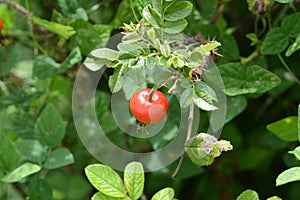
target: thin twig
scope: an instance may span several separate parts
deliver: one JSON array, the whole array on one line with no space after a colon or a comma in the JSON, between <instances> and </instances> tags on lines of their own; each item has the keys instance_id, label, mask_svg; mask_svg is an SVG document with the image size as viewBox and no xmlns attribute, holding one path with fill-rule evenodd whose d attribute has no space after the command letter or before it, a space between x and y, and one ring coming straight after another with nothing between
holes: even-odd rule
<instances>
[{"instance_id":1,"label":"thin twig","mask_svg":"<svg viewBox=\"0 0 300 200\"><path fill-rule=\"evenodd\" d=\"M194 103L192 102L190 106L188 121L188 128L187 133L186 142L190 139L192 132L193 123L194 111ZM175 178L175 177L178 173L182 164L185 153L185 151L181 156L178 164L175 170L171 176L174 180Z\"/></svg>"},{"instance_id":2,"label":"thin twig","mask_svg":"<svg viewBox=\"0 0 300 200\"><path fill-rule=\"evenodd\" d=\"M28 15L32 13L31 12L19 4L11 0L0 0L0 3L3 3L8 5L14 8L18 11L24 15Z\"/></svg>"},{"instance_id":3,"label":"thin twig","mask_svg":"<svg viewBox=\"0 0 300 200\"><path fill-rule=\"evenodd\" d=\"M283 65L287 70L295 81L300 85L300 82L298 78L297 78L289 67L284 60L280 54L278 53L277 55L279 59Z\"/></svg>"}]
</instances>

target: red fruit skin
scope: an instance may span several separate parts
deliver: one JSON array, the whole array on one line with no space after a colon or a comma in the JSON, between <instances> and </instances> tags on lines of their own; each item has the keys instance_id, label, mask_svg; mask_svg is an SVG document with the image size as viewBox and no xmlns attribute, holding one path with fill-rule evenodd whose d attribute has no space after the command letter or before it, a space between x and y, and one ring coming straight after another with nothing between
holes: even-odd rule
<instances>
[{"instance_id":1,"label":"red fruit skin","mask_svg":"<svg viewBox=\"0 0 300 200\"><path fill-rule=\"evenodd\" d=\"M168 113L169 105L168 100L165 95L161 92L156 90L153 94L152 97L151 101L149 101L150 91L151 93L151 88L146 88L138 91L131 97L130 102L130 111L137 120L142 123L147 124L154 124L159 122L163 120L167 114Z\"/></svg>"},{"instance_id":2,"label":"red fruit skin","mask_svg":"<svg viewBox=\"0 0 300 200\"><path fill-rule=\"evenodd\" d=\"M3 21L1 17L0 19L0 32L2 30L4 22Z\"/></svg>"}]
</instances>

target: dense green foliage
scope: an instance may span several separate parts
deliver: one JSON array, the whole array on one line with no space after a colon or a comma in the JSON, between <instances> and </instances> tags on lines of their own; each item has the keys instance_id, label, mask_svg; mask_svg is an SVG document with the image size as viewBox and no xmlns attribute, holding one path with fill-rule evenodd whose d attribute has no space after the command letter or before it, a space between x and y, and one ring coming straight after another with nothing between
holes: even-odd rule
<instances>
[{"instance_id":1,"label":"dense green foliage","mask_svg":"<svg viewBox=\"0 0 300 200\"><path fill-rule=\"evenodd\" d=\"M28 0L0 0L0 18L4 21L0 36L0 199L20 200L28 198L33 200L88 199L137 199L141 197L155 200L166 199L280 199L297 199L300 195L300 146L300 70L299 66L300 32L300 6L298 1L286 0L192 0L188 1L162 0L58 0L54 1ZM137 162L129 163L123 172L119 172L104 164L100 164L85 148L77 134L72 113L72 94L75 77L83 62L90 71L97 71L107 64L108 68L100 79L95 97L97 117L108 138L121 148L135 152L150 152L166 145L174 138L174 128L180 121L180 108L200 109L199 129L192 133L188 130L188 137L184 147L187 155L161 170L144 174L144 166ZM169 98L170 108L168 120L162 132L148 139L129 137L120 130L113 118L111 100L112 94L125 88L127 97L136 89L145 86L145 79L149 83L153 78L156 82L151 87L176 94L178 101L172 94ZM206 134L210 115L223 109L218 89L211 84L213 77L206 68L208 57L213 59L224 84L221 90L225 97L227 110L223 120L225 124L219 139ZM105 47L109 39L121 31L124 36L115 50ZM149 75L146 66L163 65L163 77L158 70ZM179 32L193 37L183 37L190 42L187 49L182 47L183 42ZM178 165L179 170L174 179L170 178ZM124 75L128 70L130 79ZM83 84L82 89L90 87ZM168 91L165 87L173 88Z\"/></svg>"}]
</instances>

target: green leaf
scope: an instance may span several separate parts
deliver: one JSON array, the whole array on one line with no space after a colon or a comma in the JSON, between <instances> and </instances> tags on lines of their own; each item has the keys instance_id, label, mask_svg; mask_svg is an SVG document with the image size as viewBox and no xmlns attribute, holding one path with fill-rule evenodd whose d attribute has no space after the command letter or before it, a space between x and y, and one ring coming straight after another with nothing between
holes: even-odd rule
<instances>
[{"instance_id":1,"label":"green leaf","mask_svg":"<svg viewBox=\"0 0 300 200\"><path fill-rule=\"evenodd\" d=\"M277 196L272 196L274 197L270 197L267 199L265 200L281 200L283 199Z\"/></svg>"},{"instance_id":2,"label":"green leaf","mask_svg":"<svg viewBox=\"0 0 300 200\"><path fill-rule=\"evenodd\" d=\"M94 50L89 54L94 57L99 59L103 59L108 61L112 61L117 60L118 56L118 52L114 50L107 48L99 48Z\"/></svg>"},{"instance_id":3,"label":"green leaf","mask_svg":"<svg viewBox=\"0 0 300 200\"><path fill-rule=\"evenodd\" d=\"M245 96L241 95L237 96L233 96L235 97L228 96L226 100L227 105L227 109L226 114L225 123L228 123L230 121L245 110L247 106L247 98Z\"/></svg>"},{"instance_id":4,"label":"green leaf","mask_svg":"<svg viewBox=\"0 0 300 200\"><path fill-rule=\"evenodd\" d=\"M23 140L16 141L15 144L20 153L29 161L34 162L40 164L45 160L47 152L45 147L41 145L39 141L35 140L27 139Z\"/></svg>"},{"instance_id":5,"label":"green leaf","mask_svg":"<svg viewBox=\"0 0 300 200\"><path fill-rule=\"evenodd\" d=\"M252 190L247 190L243 192L237 197L237 199L235 200L259 200L259 197L256 191Z\"/></svg>"},{"instance_id":6,"label":"green leaf","mask_svg":"<svg viewBox=\"0 0 300 200\"><path fill-rule=\"evenodd\" d=\"M292 3L294 1L292 0L275 0L276 2L283 3Z\"/></svg>"},{"instance_id":7,"label":"green leaf","mask_svg":"<svg viewBox=\"0 0 300 200\"><path fill-rule=\"evenodd\" d=\"M125 73L127 69L127 66L125 65L121 65L120 67L115 69L114 74L110 76L109 81L109 86L112 93L115 93L121 90L124 84L125 80Z\"/></svg>"},{"instance_id":8,"label":"green leaf","mask_svg":"<svg viewBox=\"0 0 300 200\"><path fill-rule=\"evenodd\" d=\"M108 196L113 197L126 197L126 192L122 181L120 177L113 169L108 166L100 164L94 164L90 165L85 168L85 172L89 180L94 187L101 192Z\"/></svg>"},{"instance_id":9,"label":"green leaf","mask_svg":"<svg viewBox=\"0 0 300 200\"><path fill-rule=\"evenodd\" d=\"M220 46L221 46L221 43L220 43L216 41L210 41L209 43L202 45L200 45L201 47L204 51L204 53L205 53L209 52L215 49Z\"/></svg>"},{"instance_id":10,"label":"green leaf","mask_svg":"<svg viewBox=\"0 0 300 200\"><path fill-rule=\"evenodd\" d=\"M186 88L188 89L184 90L180 97L180 104L181 108L185 108L189 106L191 103L193 99L193 90L190 88Z\"/></svg>"},{"instance_id":11,"label":"green leaf","mask_svg":"<svg viewBox=\"0 0 300 200\"><path fill-rule=\"evenodd\" d=\"M246 68L242 67L239 63L230 63L223 65L219 66L219 70L222 76L224 83L226 95L233 96L244 94L253 93L258 93L258 94L266 92L270 90L276 86L280 83L280 79L276 75L261 67L257 65L253 65Z\"/></svg>"},{"instance_id":12,"label":"green leaf","mask_svg":"<svg viewBox=\"0 0 300 200\"><path fill-rule=\"evenodd\" d=\"M138 10L141 15L143 14L143 10L146 6L151 4L151 0L135 0L136 4L136 6Z\"/></svg>"},{"instance_id":13,"label":"green leaf","mask_svg":"<svg viewBox=\"0 0 300 200\"><path fill-rule=\"evenodd\" d=\"M23 164L7 174L3 177L2 176L1 181L8 183L10 183L17 182L26 177L32 174L39 172L41 169L42 168L38 165L30 163L25 163Z\"/></svg>"},{"instance_id":14,"label":"green leaf","mask_svg":"<svg viewBox=\"0 0 300 200\"><path fill-rule=\"evenodd\" d=\"M164 18L169 21L175 21L180 20L186 17L191 13L193 8L193 4L187 1L183 1L181 2L177 2L165 8L164 14Z\"/></svg>"},{"instance_id":15,"label":"green leaf","mask_svg":"<svg viewBox=\"0 0 300 200\"><path fill-rule=\"evenodd\" d=\"M214 111L218 109L218 108L211 103L207 102L203 97L200 97L194 93L193 101L197 107L203 110L208 111Z\"/></svg>"},{"instance_id":16,"label":"green leaf","mask_svg":"<svg viewBox=\"0 0 300 200\"><path fill-rule=\"evenodd\" d=\"M295 13L291 14L290 14L285 17L282 21L281 26L283 33L286 34L286 38L288 36L293 37L297 37L299 35L300 31L300 12Z\"/></svg>"},{"instance_id":17,"label":"green leaf","mask_svg":"<svg viewBox=\"0 0 300 200\"><path fill-rule=\"evenodd\" d=\"M68 165L74 163L74 158L72 153L66 148L58 148L51 152L49 156L48 156L46 161L45 162L44 167L47 169L53 169Z\"/></svg>"},{"instance_id":18,"label":"green leaf","mask_svg":"<svg viewBox=\"0 0 300 200\"><path fill-rule=\"evenodd\" d=\"M18 163L20 157L15 146L11 141L11 140L1 133L0 134L0 170L7 171L8 171Z\"/></svg>"},{"instance_id":19,"label":"green leaf","mask_svg":"<svg viewBox=\"0 0 300 200\"><path fill-rule=\"evenodd\" d=\"M152 8L151 5L146 6L143 10L143 16L148 23L155 28L160 28L160 24L161 25L163 21L161 17L161 16L158 11Z\"/></svg>"},{"instance_id":20,"label":"green leaf","mask_svg":"<svg viewBox=\"0 0 300 200\"><path fill-rule=\"evenodd\" d=\"M296 39L296 41L290 45L288 49L287 50L285 55L288 57L292 55L292 54L300 49L300 34Z\"/></svg>"},{"instance_id":21,"label":"green leaf","mask_svg":"<svg viewBox=\"0 0 300 200\"><path fill-rule=\"evenodd\" d=\"M232 145L228 141L222 140L218 141L215 137L209 134L204 133L200 133L192 138L185 144L186 148L186 152L191 161L195 164L199 166L207 166L212 164L215 158L220 156L223 151L229 151L233 149Z\"/></svg>"},{"instance_id":22,"label":"green leaf","mask_svg":"<svg viewBox=\"0 0 300 200\"><path fill-rule=\"evenodd\" d=\"M300 103L298 106L298 140L300 143Z\"/></svg>"},{"instance_id":23,"label":"green leaf","mask_svg":"<svg viewBox=\"0 0 300 200\"><path fill-rule=\"evenodd\" d=\"M34 131L37 136L40 140L43 143L51 147L54 147L60 143L60 142L63 138L65 134L65 130L64 123L62 118L56 109L52 104L48 104L43 110L36 122L34 127Z\"/></svg>"},{"instance_id":24,"label":"green leaf","mask_svg":"<svg viewBox=\"0 0 300 200\"><path fill-rule=\"evenodd\" d=\"M175 194L173 189L169 187L162 189L156 193L154 195L151 199L152 200L173 200L174 198L174 196Z\"/></svg>"},{"instance_id":25,"label":"green leaf","mask_svg":"<svg viewBox=\"0 0 300 200\"><path fill-rule=\"evenodd\" d=\"M96 195L95 193L91 199L92 200L129 200L126 198L116 198L108 196L100 192L97 192Z\"/></svg>"},{"instance_id":26,"label":"green leaf","mask_svg":"<svg viewBox=\"0 0 300 200\"><path fill-rule=\"evenodd\" d=\"M293 154L299 161L300 159L300 146L296 147L293 151L289 151L288 153Z\"/></svg>"},{"instance_id":27,"label":"green leaf","mask_svg":"<svg viewBox=\"0 0 300 200\"><path fill-rule=\"evenodd\" d=\"M51 200L53 199L52 192L53 192L51 186L44 180L40 179L36 179L30 182L28 189L28 195L30 200Z\"/></svg>"},{"instance_id":28,"label":"green leaf","mask_svg":"<svg viewBox=\"0 0 300 200\"><path fill-rule=\"evenodd\" d=\"M172 34L178 34L180 33L187 27L188 23L185 19L182 19L174 22L172 21L167 21L163 23L163 30L165 33Z\"/></svg>"},{"instance_id":29,"label":"green leaf","mask_svg":"<svg viewBox=\"0 0 300 200\"><path fill-rule=\"evenodd\" d=\"M142 164L138 162L131 162L125 167L124 176L124 183L127 190L129 196L132 200L136 200L140 198L143 192L144 186L144 172Z\"/></svg>"},{"instance_id":30,"label":"green leaf","mask_svg":"<svg viewBox=\"0 0 300 200\"><path fill-rule=\"evenodd\" d=\"M289 39L285 32L280 28L272 28L268 33L264 41L263 42L261 49L261 53L264 55L275 55L285 50L287 47L289 43Z\"/></svg>"},{"instance_id":31,"label":"green leaf","mask_svg":"<svg viewBox=\"0 0 300 200\"><path fill-rule=\"evenodd\" d=\"M300 167L294 167L289 169L288 169L279 174L279 175L276 180L276 186L284 185L284 184L296 181L300 181Z\"/></svg>"},{"instance_id":32,"label":"green leaf","mask_svg":"<svg viewBox=\"0 0 300 200\"><path fill-rule=\"evenodd\" d=\"M51 32L55 33L61 37L62 38L66 40L68 39L75 34L76 34L76 31L70 26L66 26L55 22L49 21L33 16L30 17L30 18L33 22L33 23L42 27Z\"/></svg>"},{"instance_id":33,"label":"green leaf","mask_svg":"<svg viewBox=\"0 0 300 200\"><path fill-rule=\"evenodd\" d=\"M36 77L40 79L51 78L57 76L57 75L66 71L73 66L78 63L81 62L82 58L81 56L80 49L77 47L72 50L72 51L68 56L64 62L60 64L56 62L53 58L45 56L41 56L34 60L33 77Z\"/></svg>"},{"instance_id":34,"label":"green leaf","mask_svg":"<svg viewBox=\"0 0 300 200\"><path fill-rule=\"evenodd\" d=\"M152 0L152 4L153 8L159 12L161 16L163 9L163 0Z\"/></svg>"},{"instance_id":35,"label":"green leaf","mask_svg":"<svg viewBox=\"0 0 300 200\"><path fill-rule=\"evenodd\" d=\"M281 139L285 141L291 142L296 141L298 140L297 127L297 117L295 116L291 116L293 117L288 117L277 121L267 125L267 129L273 133Z\"/></svg>"}]
</instances>

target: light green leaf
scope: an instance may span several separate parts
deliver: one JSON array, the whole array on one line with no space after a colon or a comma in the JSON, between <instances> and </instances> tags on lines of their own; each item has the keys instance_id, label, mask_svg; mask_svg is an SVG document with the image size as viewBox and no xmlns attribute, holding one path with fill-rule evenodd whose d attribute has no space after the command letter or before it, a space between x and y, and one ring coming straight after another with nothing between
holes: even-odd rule
<instances>
[{"instance_id":1,"label":"light green leaf","mask_svg":"<svg viewBox=\"0 0 300 200\"><path fill-rule=\"evenodd\" d=\"M221 46L221 43L220 43L216 41L210 41L209 43L202 45L200 45L204 51L204 53L210 52L211 51L215 49L220 46Z\"/></svg>"},{"instance_id":2,"label":"light green leaf","mask_svg":"<svg viewBox=\"0 0 300 200\"><path fill-rule=\"evenodd\" d=\"M257 65L253 65L246 68L242 67L239 63L230 63L223 65L219 66L219 70L222 76L224 83L226 95L233 96L250 93L263 93L269 91L280 83L280 79L276 75L261 67Z\"/></svg>"},{"instance_id":3,"label":"light green leaf","mask_svg":"<svg viewBox=\"0 0 300 200\"><path fill-rule=\"evenodd\" d=\"M103 59L109 61L113 61L117 59L118 57L118 52L114 50L107 48L99 48L94 50L89 54L94 57L99 59Z\"/></svg>"},{"instance_id":4,"label":"light green leaf","mask_svg":"<svg viewBox=\"0 0 300 200\"><path fill-rule=\"evenodd\" d=\"M169 58L170 54L170 47L168 43L164 42L164 43L160 45L160 50L162 54L165 58Z\"/></svg>"},{"instance_id":5,"label":"light green leaf","mask_svg":"<svg viewBox=\"0 0 300 200\"><path fill-rule=\"evenodd\" d=\"M174 22L172 21L168 21L164 22L163 26L163 30L165 33L172 34L178 34L180 33L187 27L188 23L185 19L182 19Z\"/></svg>"},{"instance_id":6,"label":"light green leaf","mask_svg":"<svg viewBox=\"0 0 300 200\"><path fill-rule=\"evenodd\" d=\"M146 6L151 4L151 0L135 0L136 4L136 6L138 10L141 15L143 14L143 10Z\"/></svg>"},{"instance_id":7,"label":"light green leaf","mask_svg":"<svg viewBox=\"0 0 300 200\"><path fill-rule=\"evenodd\" d=\"M26 177L32 174L39 172L41 169L42 168L38 165L30 163L25 163L23 164L7 174L3 177L2 176L1 181L8 183L10 183L17 182Z\"/></svg>"},{"instance_id":8,"label":"light green leaf","mask_svg":"<svg viewBox=\"0 0 300 200\"><path fill-rule=\"evenodd\" d=\"M161 190L154 194L154 196L150 199L153 200L173 200L174 198L174 196L175 194L173 189L169 187L168 187L166 188L165 188Z\"/></svg>"},{"instance_id":9,"label":"light green leaf","mask_svg":"<svg viewBox=\"0 0 300 200\"><path fill-rule=\"evenodd\" d=\"M110 61L105 59L96 59L88 57L87 57L84 62L85 63L83 63L85 67L92 71L97 71L99 70L107 64L110 64Z\"/></svg>"},{"instance_id":10,"label":"light green leaf","mask_svg":"<svg viewBox=\"0 0 300 200\"><path fill-rule=\"evenodd\" d=\"M218 109L218 108L211 103L209 103L205 100L194 93L193 101L197 107L203 110L208 111L214 111Z\"/></svg>"},{"instance_id":11,"label":"light green leaf","mask_svg":"<svg viewBox=\"0 0 300 200\"><path fill-rule=\"evenodd\" d=\"M100 192L97 192L96 195L95 193L91 199L92 200L128 200L128 198L117 198L108 196Z\"/></svg>"},{"instance_id":12,"label":"light green leaf","mask_svg":"<svg viewBox=\"0 0 300 200\"><path fill-rule=\"evenodd\" d=\"M204 133L200 133L192 138L185 144L186 150L186 152L191 161L195 164L199 166L207 166L212 164L215 158L220 156L223 151L229 151L233 149L233 148L229 141L222 140L218 141L215 137L209 134Z\"/></svg>"},{"instance_id":13,"label":"light green leaf","mask_svg":"<svg viewBox=\"0 0 300 200\"><path fill-rule=\"evenodd\" d=\"M164 14L164 18L169 21L175 21L180 20L186 17L191 13L193 8L193 4L187 1L183 1L181 2L177 2L165 8Z\"/></svg>"},{"instance_id":14,"label":"light green leaf","mask_svg":"<svg viewBox=\"0 0 300 200\"><path fill-rule=\"evenodd\" d=\"M18 163L20 157L17 151L16 146L12 143L10 139L5 136L4 134L0 133L0 170L4 171L8 171Z\"/></svg>"},{"instance_id":15,"label":"light green leaf","mask_svg":"<svg viewBox=\"0 0 300 200\"><path fill-rule=\"evenodd\" d=\"M267 199L265 200L281 200L283 199L277 196L272 196L274 197L270 197Z\"/></svg>"},{"instance_id":16,"label":"light green leaf","mask_svg":"<svg viewBox=\"0 0 300 200\"><path fill-rule=\"evenodd\" d=\"M276 186L284 185L284 184L296 181L300 181L300 167L294 167L289 169L288 169L279 174L279 175L276 180Z\"/></svg>"},{"instance_id":17,"label":"light green leaf","mask_svg":"<svg viewBox=\"0 0 300 200\"><path fill-rule=\"evenodd\" d=\"M46 161L44 165L45 168L48 169L53 169L68 165L74 163L74 158L72 153L66 148L58 148L51 152Z\"/></svg>"},{"instance_id":18,"label":"light green leaf","mask_svg":"<svg viewBox=\"0 0 300 200\"><path fill-rule=\"evenodd\" d=\"M148 23L155 28L160 28L160 24L161 25L163 21L161 17L161 16L158 11L154 9L149 5L147 6L143 9L143 16Z\"/></svg>"},{"instance_id":19,"label":"light green leaf","mask_svg":"<svg viewBox=\"0 0 300 200\"><path fill-rule=\"evenodd\" d=\"M193 90L190 88L186 88L188 89L184 90L180 97L180 104L181 108L185 108L189 106L191 103L193 99Z\"/></svg>"},{"instance_id":20,"label":"light green leaf","mask_svg":"<svg viewBox=\"0 0 300 200\"><path fill-rule=\"evenodd\" d=\"M41 142L49 146L54 147L60 143L65 134L65 130L64 123L62 118L56 109L52 104L48 104L43 110L36 122L34 127L34 131L37 136Z\"/></svg>"},{"instance_id":21,"label":"light green leaf","mask_svg":"<svg viewBox=\"0 0 300 200\"><path fill-rule=\"evenodd\" d=\"M233 97L229 96L226 98L227 108L226 114L225 123L228 123L230 121L245 110L247 105L247 98L245 96L241 95L237 96L235 96Z\"/></svg>"},{"instance_id":22,"label":"light green leaf","mask_svg":"<svg viewBox=\"0 0 300 200\"><path fill-rule=\"evenodd\" d=\"M300 34L296 39L296 41L290 45L288 49L287 50L285 55L288 57L294 53L295 52L299 50L300 48Z\"/></svg>"},{"instance_id":23,"label":"light green leaf","mask_svg":"<svg viewBox=\"0 0 300 200\"><path fill-rule=\"evenodd\" d=\"M52 192L53 193L51 186L44 180L40 179L36 179L32 181L31 182L28 188L28 195L30 200L52 200L53 198Z\"/></svg>"},{"instance_id":24,"label":"light green leaf","mask_svg":"<svg viewBox=\"0 0 300 200\"><path fill-rule=\"evenodd\" d=\"M293 154L299 161L300 159L300 146L296 147L293 151L289 151L288 153Z\"/></svg>"},{"instance_id":25,"label":"light green leaf","mask_svg":"<svg viewBox=\"0 0 300 200\"><path fill-rule=\"evenodd\" d=\"M152 0L152 4L153 8L159 12L161 14L162 14L163 8L163 0Z\"/></svg>"},{"instance_id":26,"label":"light green leaf","mask_svg":"<svg viewBox=\"0 0 300 200\"><path fill-rule=\"evenodd\" d=\"M296 141L298 140L297 127L297 117L295 116L291 116L293 117L288 117L277 121L267 125L267 129L273 133L281 139L285 141L291 142Z\"/></svg>"},{"instance_id":27,"label":"light green leaf","mask_svg":"<svg viewBox=\"0 0 300 200\"><path fill-rule=\"evenodd\" d=\"M109 86L112 93L115 93L122 89L123 86L125 81L125 73L127 69L127 66L125 65L121 65L121 66L115 69L114 74L110 76L109 81Z\"/></svg>"},{"instance_id":28,"label":"light green leaf","mask_svg":"<svg viewBox=\"0 0 300 200\"><path fill-rule=\"evenodd\" d=\"M276 2L283 3L292 3L294 1L292 0L275 0Z\"/></svg>"},{"instance_id":29,"label":"light green leaf","mask_svg":"<svg viewBox=\"0 0 300 200\"><path fill-rule=\"evenodd\" d=\"M29 161L41 164L45 159L46 157L47 152L45 147L41 145L39 141L35 140L27 139L23 140L20 140L16 142L15 143L17 148L22 155Z\"/></svg>"},{"instance_id":30,"label":"light green leaf","mask_svg":"<svg viewBox=\"0 0 300 200\"><path fill-rule=\"evenodd\" d=\"M243 192L237 197L237 199L235 200L259 200L259 197L256 191L252 190L247 190Z\"/></svg>"},{"instance_id":31,"label":"light green leaf","mask_svg":"<svg viewBox=\"0 0 300 200\"><path fill-rule=\"evenodd\" d=\"M261 52L264 55L276 55L276 54L281 52L286 49L289 43L289 39L285 32L283 32L281 28L272 28L268 33L262 45Z\"/></svg>"},{"instance_id":32,"label":"light green leaf","mask_svg":"<svg viewBox=\"0 0 300 200\"><path fill-rule=\"evenodd\" d=\"M283 33L286 34L286 38L288 36L293 37L297 37L299 35L300 31L300 12L295 12L297 13L290 14L285 17L282 21L281 26Z\"/></svg>"},{"instance_id":33,"label":"light green leaf","mask_svg":"<svg viewBox=\"0 0 300 200\"><path fill-rule=\"evenodd\" d=\"M108 166L100 164L94 164L90 165L85 168L85 172L89 180L94 187L101 192L106 195L112 197L126 197L126 192L122 181L120 177L113 169Z\"/></svg>"},{"instance_id":34,"label":"light green leaf","mask_svg":"<svg viewBox=\"0 0 300 200\"><path fill-rule=\"evenodd\" d=\"M129 196L132 200L136 200L140 198L143 192L144 186L144 172L142 164L138 162L131 162L125 167L124 176L124 183L127 190Z\"/></svg>"}]
</instances>

